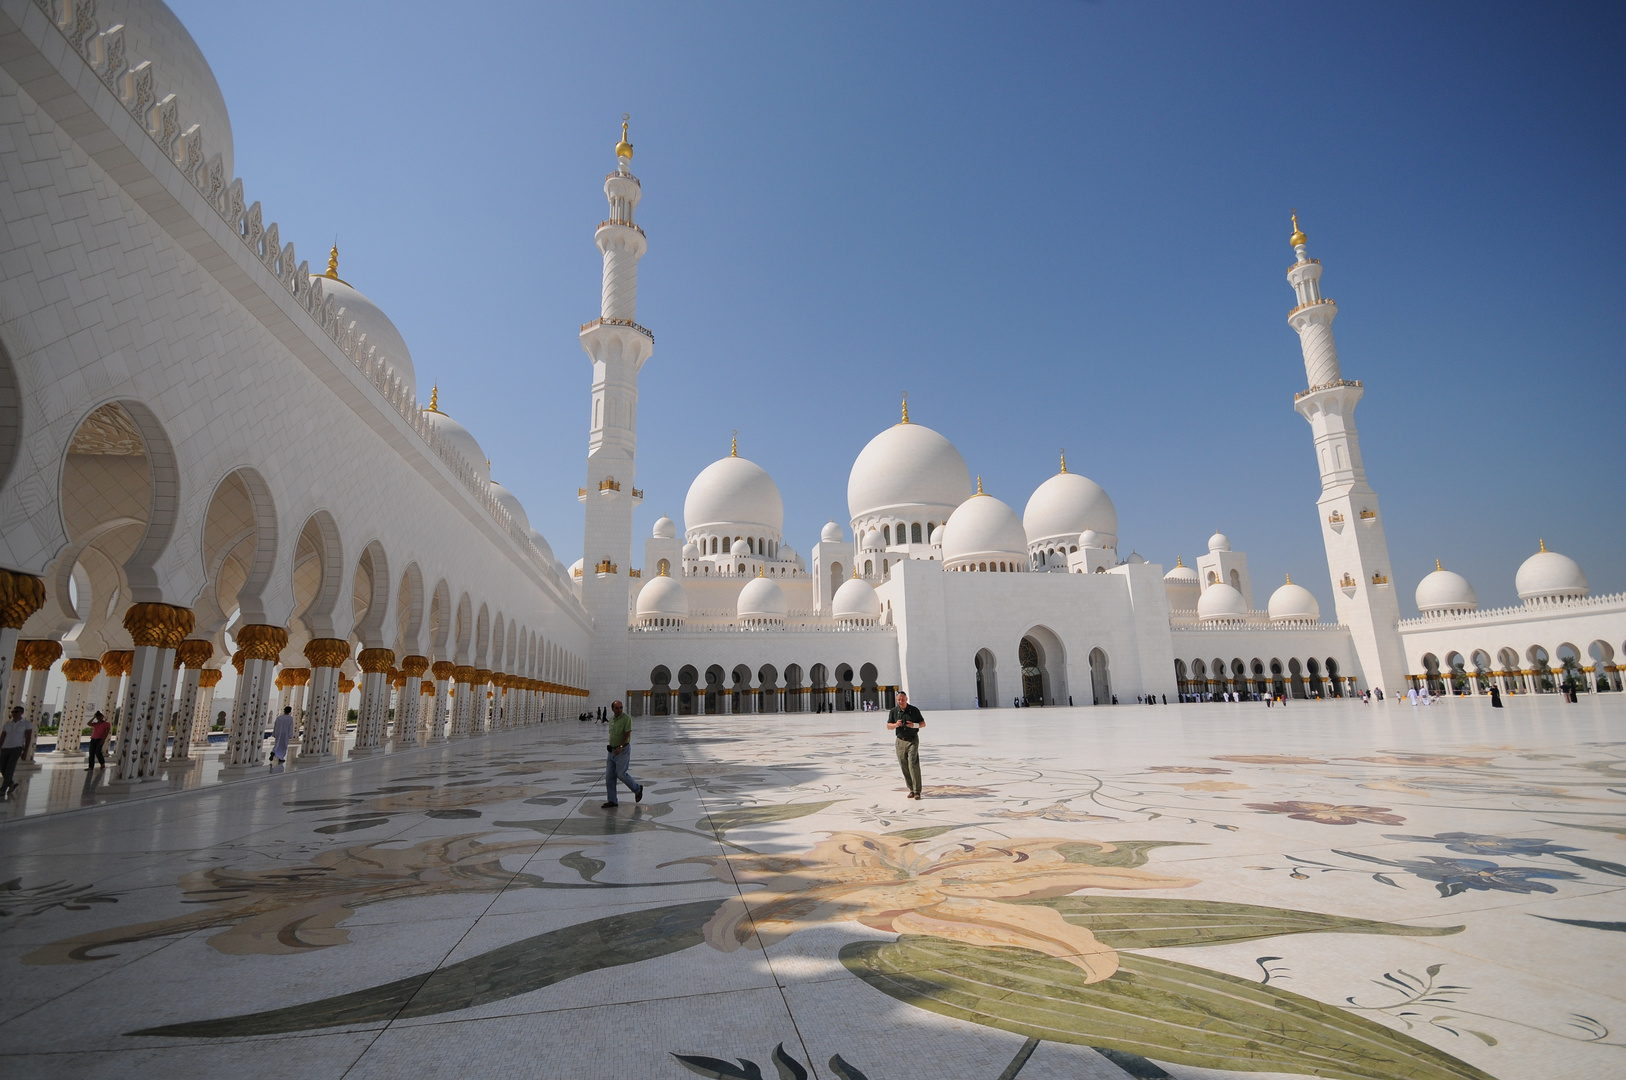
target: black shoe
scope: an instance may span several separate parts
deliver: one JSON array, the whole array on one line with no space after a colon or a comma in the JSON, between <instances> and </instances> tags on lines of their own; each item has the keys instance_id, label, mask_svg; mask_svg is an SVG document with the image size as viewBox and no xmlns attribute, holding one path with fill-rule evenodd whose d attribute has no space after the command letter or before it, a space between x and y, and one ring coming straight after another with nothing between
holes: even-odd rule
<instances>
[{"instance_id":1,"label":"black shoe","mask_svg":"<svg viewBox=\"0 0 1626 1080\"><path fill-rule=\"evenodd\" d=\"M619 804L616 802L608 802L608 801L601 804L601 808L617 808Z\"/></svg>"},{"instance_id":2,"label":"black shoe","mask_svg":"<svg viewBox=\"0 0 1626 1080\"><path fill-rule=\"evenodd\" d=\"M644 787L640 786L635 793L635 803L641 803L644 792Z\"/></svg>"}]
</instances>

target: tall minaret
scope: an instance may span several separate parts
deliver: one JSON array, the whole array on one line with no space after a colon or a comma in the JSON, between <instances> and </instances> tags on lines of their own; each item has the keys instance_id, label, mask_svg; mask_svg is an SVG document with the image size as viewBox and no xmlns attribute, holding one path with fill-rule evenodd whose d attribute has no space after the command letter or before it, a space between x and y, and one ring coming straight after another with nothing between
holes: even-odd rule
<instances>
[{"instance_id":1,"label":"tall minaret","mask_svg":"<svg viewBox=\"0 0 1626 1080\"><path fill-rule=\"evenodd\" d=\"M1320 293L1322 265L1306 253L1306 236L1299 227L1295 211L1290 242L1298 258L1286 275L1299 300L1287 319L1300 338L1309 388L1295 395L1295 407L1312 425L1323 490L1318 502L1338 620L1350 629L1362 670L1362 686L1396 694L1405 691L1407 670L1398 629L1399 609L1378 500L1365 475L1352 413L1363 394L1362 383L1342 378L1331 325L1337 313L1336 303Z\"/></svg>"},{"instance_id":2,"label":"tall minaret","mask_svg":"<svg viewBox=\"0 0 1626 1080\"><path fill-rule=\"evenodd\" d=\"M629 583L633 508L642 499L634 489L638 374L653 351L653 334L636 322L637 265L648 244L633 218L641 196L641 183L628 170L633 153L624 116L622 139L615 149L618 163L603 185L609 205L609 219L600 223L594 237L603 257L602 316L582 326L579 339L593 366L587 483L579 498L586 504L581 599L594 621L594 640L589 661L590 704L599 705L623 694L627 687Z\"/></svg>"}]
</instances>

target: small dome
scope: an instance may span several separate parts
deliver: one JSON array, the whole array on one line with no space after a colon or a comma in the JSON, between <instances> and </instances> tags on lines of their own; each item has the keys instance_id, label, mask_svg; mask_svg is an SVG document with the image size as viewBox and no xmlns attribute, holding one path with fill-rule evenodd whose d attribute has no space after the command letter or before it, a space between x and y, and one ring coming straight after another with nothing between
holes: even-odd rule
<instances>
[{"instance_id":1,"label":"small dome","mask_svg":"<svg viewBox=\"0 0 1626 1080\"><path fill-rule=\"evenodd\" d=\"M431 427L448 445L465 459L482 482L489 482L490 476L487 458L479 443L465 427L437 408L438 393L432 397L431 405L421 410L424 417Z\"/></svg>"},{"instance_id":2,"label":"small dome","mask_svg":"<svg viewBox=\"0 0 1626 1080\"><path fill-rule=\"evenodd\" d=\"M783 502L776 484L764 469L745 458L730 456L714 462L701 472L691 484L684 504L685 528L691 533L714 526L730 528L737 526L768 530L778 535L783 526Z\"/></svg>"},{"instance_id":3,"label":"small dome","mask_svg":"<svg viewBox=\"0 0 1626 1080\"><path fill-rule=\"evenodd\" d=\"M1105 491L1095 482L1080 474L1061 472L1049 478L1034 491L1023 512L1023 524L1030 543L1036 545L1059 540L1070 543L1083 531L1092 530L1101 535L1116 538L1117 522L1115 507Z\"/></svg>"},{"instance_id":4,"label":"small dome","mask_svg":"<svg viewBox=\"0 0 1626 1080\"><path fill-rule=\"evenodd\" d=\"M737 618L742 621L783 621L788 611L788 601L781 587L774 579L760 576L747 583L740 593L737 602Z\"/></svg>"},{"instance_id":5,"label":"small dome","mask_svg":"<svg viewBox=\"0 0 1626 1080\"><path fill-rule=\"evenodd\" d=\"M952 514L944 525L943 560L945 566L952 568L966 563L1003 560L1025 570L1028 559L1027 536L1015 511L1001 500L981 493L967 500Z\"/></svg>"},{"instance_id":6,"label":"small dome","mask_svg":"<svg viewBox=\"0 0 1626 1080\"><path fill-rule=\"evenodd\" d=\"M1217 532L1208 539L1208 548L1209 552L1231 551L1231 545L1227 536L1221 533Z\"/></svg>"},{"instance_id":7,"label":"small dome","mask_svg":"<svg viewBox=\"0 0 1626 1080\"><path fill-rule=\"evenodd\" d=\"M1528 603L1540 601L1579 598L1587 595L1588 583L1582 570L1574 560L1561 554L1546 550L1543 541L1540 551L1522 563L1516 575L1516 587L1519 597Z\"/></svg>"},{"instance_id":8,"label":"small dome","mask_svg":"<svg viewBox=\"0 0 1626 1080\"><path fill-rule=\"evenodd\" d=\"M686 560L697 559L700 557L701 553L697 545L692 542L687 542L682 549L682 558Z\"/></svg>"},{"instance_id":9,"label":"small dome","mask_svg":"<svg viewBox=\"0 0 1626 1080\"><path fill-rule=\"evenodd\" d=\"M939 525L932 531L930 542L932 546L941 547L943 543L945 532L943 525Z\"/></svg>"},{"instance_id":10,"label":"small dome","mask_svg":"<svg viewBox=\"0 0 1626 1080\"><path fill-rule=\"evenodd\" d=\"M873 587L865 581L856 578L845 581L832 597L832 616L839 621L874 621L879 619L881 612L881 603Z\"/></svg>"},{"instance_id":11,"label":"small dome","mask_svg":"<svg viewBox=\"0 0 1626 1080\"><path fill-rule=\"evenodd\" d=\"M685 589L679 580L670 576L660 575L645 584L638 594L636 612L640 620L655 618L675 620L687 619L689 607Z\"/></svg>"},{"instance_id":12,"label":"small dome","mask_svg":"<svg viewBox=\"0 0 1626 1080\"><path fill-rule=\"evenodd\" d=\"M865 550L879 550L883 548L884 541L879 530L871 529L863 536L862 547Z\"/></svg>"},{"instance_id":13,"label":"small dome","mask_svg":"<svg viewBox=\"0 0 1626 1080\"><path fill-rule=\"evenodd\" d=\"M820 542L833 543L843 542L844 534L842 527L832 519L821 531Z\"/></svg>"},{"instance_id":14,"label":"small dome","mask_svg":"<svg viewBox=\"0 0 1626 1080\"><path fill-rule=\"evenodd\" d=\"M1237 619L1244 617L1248 610L1246 602L1239 590L1229 584L1216 583L1205 590L1198 602L1197 609L1200 620Z\"/></svg>"},{"instance_id":15,"label":"small dome","mask_svg":"<svg viewBox=\"0 0 1626 1080\"><path fill-rule=\"evenodd\" d=\"M117 24L124 24L125 60L130 69L150 60L155 98L159 102L172 93L176 95L180 122L178 130L185 132L194 122L201 127L205 157L221 154L227 183L234 179L233 136L224 96L201 50L179 19L165 4L151 0L100 0L93 10L98 28L104 32Z\"/></svg>"},{"instance_id":16,"label":"small dome","mask_svg":"<svg viewBox=\"0 0 1626 1080\"><path fill-rule=\"evenodd\" d=\"M1079 536L1079 546L1093 548L1107 548L1114 545L1105 543L1100 533L1092 529L1086 529Z\"/></svg>"},{"instance_id":17,"label":"small dome","mask_svg":"<svg viewBox=\"0 0 1626 1080\"><path fill-rule=\"evenodd\" d=\"M675 522L667 516L663 515L654 524L652 532L653 539L671 539L676 537L677 530Z\"/></svg>"},{"instance_id":18,"label":"small dome","mask_svg":"<svg viewBox=\"0 0 1626 1080\"><path fill-rule=\"evenodd\" d=\"M1288 581L1274 591L1268 602L1268 613L1272 622L1293 621L1319 622L1319 604L1307 588Z\"/></svg>"},{"instance_id":19,"label":"small dome","mask_svg":"<svg viewBox=\"0 0 1626 1080\"><path fill-rule=\"evenodd\" d=\"M415 371L412 358L403 337L393 323L378 305L345 281L319 274L311 274L311 281L321 281L325 297L331 297L342 327L354 323L357 336L366 335L365 346L376 348L394 374L402 380L409 398L416 394Z\"/></svg>"},{"instance_id":20,"label":"small dome","mask_svg":"<svg viewBox=\"0 0 1626 1080\"><path fill-rule=\"evenodd\" d=\"M1424 577L1415 590L1415 601L1420 612L1425 615L1471 611L1477 609L1477 596L1470 583L1462 576L1452 571L1446 571L1437 563L1437 569Z\"/></svg>"},{"instance_id":21,"label":"small dome","mask_svg":"<svg viewBox=\"0 0 1626 1080\"><path fill-rule=\"evenodd\" d=\"M1129 564L1143 564L1146 559L1133 549L1131 553L1125 561Z\"/></svg>"},{"instance_id":22,"label":"small dome","mask_svg":"<svg viewBox=\"0 0 1626 1080\"><path fill-rule=\"evenodd\" d=\"M932 508L947 514L962 503L971 492L971 477L963 458L951 442L933 429L905 421L880 432L866 445L855 460L849 475L848 496L850 517L854 521L907 508Z\"/></svg>"},{"instance_id":23,"label":"small dome","mask_svg":"<svg viewBox=\"0 0 1626 1080\"><path fill-rule=\"evenodd\" d=\"M1182 562L1165 573L1164 580L1166 584L1187 584L1195 586L1200 584L1198 574L1194 568L1184 566Z\"/></svg>"},{"instance_id":24,"label":"small dome","mask_svg":"<svg viewBox=\"0 0 1626 1080\"><path fill-rule=\"evenodd\" d=\"M548 563L552 564L558 561L550 545L543 534L534 528L527 527L528 534L532 540L541 551Z\"/></svg>"},{"instance_id":25,"label":"small dome","mask_svg":"<svg viewBox=\"0 0 1626 1080\"><path fill-rule=\"evenodd\" d=\"M567 577L571 579L579 579L582 575L584 567L584 558L579 558L569 565Z\"/></svg>"},{"instance_id":26,"label":"small dome","mask_svg":"<svg viewBox=\"0 0 1626 1080\"><path fill-rule=\"evenodd\" d=\"M528 516L518 498L508 489L495 481L491 481L489 486L492 494L510 515L518 526L523 530L528 530L530 526Z\"/></svg>"}]
</instances>

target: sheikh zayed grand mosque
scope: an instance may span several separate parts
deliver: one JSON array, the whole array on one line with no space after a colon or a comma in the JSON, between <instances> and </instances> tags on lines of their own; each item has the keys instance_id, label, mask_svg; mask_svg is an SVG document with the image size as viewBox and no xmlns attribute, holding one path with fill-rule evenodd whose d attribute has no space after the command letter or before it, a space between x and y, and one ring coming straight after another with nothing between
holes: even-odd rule
<instances>
[{"instance_id":1,"label":"sheikh zayed grand mosque","mask_svg":"<svg viewBox=\"0 0 1626 1080\"><path fill-rule=\"evenodd\" d=\"M296 709L300 763L539 724L624 698L637 715L805 713L884 706L903 688L925 709L1130 703L1188 695L1340 697L1373 692L1620 693L1626 595L1592 596L1580 565L1537 541L1515 574L1520 606L1483 611L1465 578L1438 567L1415 587L1420 618L1402 619L1380 500L1364 469L1354 415L1364 387L1340 365L1322 269L1294 217L1283 302L1305 369L1280 371L1280 400L1303 416L1322 491L1316 506L1336 608L1325 613L1301 584L1252 582L1247 555L1216 533L1194 565L1158 565L1133 552L1134 522L1120 522L1109 493L1065 461L1020 507L984 490L949 437L901 410L851 461L845 510L801 551L783 533L783 495L766 471L736 451L705 468L688 487L681 523L662 516L648 538L635 538L639 372L655 355L655 333L638 322L638 267L649 243L636 218L642 194L625 125L603 184L607 212L592 234L602 256L602 309L579 329L591 373L585 475L576 472L586 520L580 559L568 565L499 480L467 420L480 406L418 385L411 349L381 306L344 277L337 247L308 259L234 170L231 118L209 64L180 21L158 0L0 0L0 229L0 674L7 703L39 714L53 671L66 680L63 726L119 710L115 783L137 785L205 748L214 716L226 712L225 769L263 768L262 732L271 714Z\"/></svg>"}]
</instances>

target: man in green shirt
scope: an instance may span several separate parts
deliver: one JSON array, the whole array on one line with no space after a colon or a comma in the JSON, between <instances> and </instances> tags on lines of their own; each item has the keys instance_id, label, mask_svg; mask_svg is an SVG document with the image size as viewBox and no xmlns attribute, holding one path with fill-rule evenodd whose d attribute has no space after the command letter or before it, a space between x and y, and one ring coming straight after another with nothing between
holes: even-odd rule
<instances>
[{"instance_id":1,"label":"man in green shirt","mask_svg":"<svg viewBox=\"0 0 1626 1080\"><path fill-rule=\"evenodd\" d=\"M909 798L920 800L922 784L919 760L919 739L918 730L926 724L919 709L909 703L907 693L899 691L896 698L897 704L889 711L887 727L896 733L895 746L898 760L909 790Z\"/></svg>"},{"instance_id":2,"label":"man in green shirt","mask_svg":"<svg viewBox=\"0 0 1626 1080\"><path fill-rule=\"evenodd\" d=\"M608 732L606 782L606 799L601 808L616 808L618 804L616 783L618 779L635 793L635 802L641 802L645 787L634 780L628 770L630 762L631 717L622 711L622 702L618 700L611 703L612 715Z\"/></svg>"}]
</instances>

